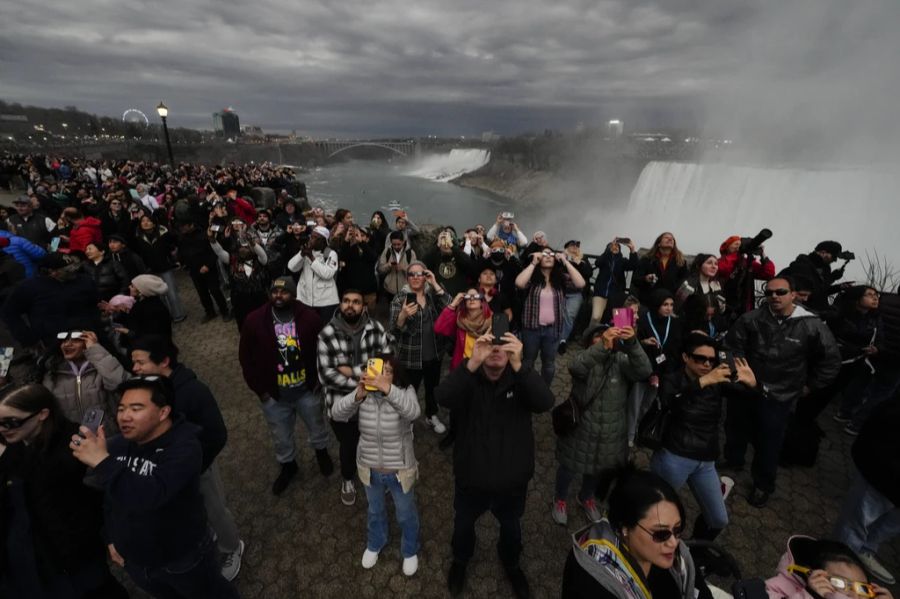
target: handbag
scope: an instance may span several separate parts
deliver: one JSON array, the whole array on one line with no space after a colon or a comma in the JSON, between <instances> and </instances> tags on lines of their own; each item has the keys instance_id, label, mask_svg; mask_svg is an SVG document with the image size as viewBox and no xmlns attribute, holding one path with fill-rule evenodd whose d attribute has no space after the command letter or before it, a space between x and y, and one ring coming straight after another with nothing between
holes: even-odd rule
<instances>
[{"instance_id":1,"label":"handbag","mask_svg":"<svg viewBox=\"0 0 900 599\"><path fill-rule=\"evenodd\" d=\"M655 451L662 447L663 437L670 411L669 406L662 401L658 393L648 410L639 423L636 439L636 445Z\"/></svg>"},{"instance_id":2,"label":"handbag","mask_svg":"<svg viewBox=\"0 0 900 599\"><path fill-rule=\"evenodd\" d=\"M588 410L594 400L601 392L607 381L612 362L604 369L603 378L598 390L582 408L578 403L579 396L586 391L586 383L577 386L573 384L570 394L566 400L553 408L551 412L552 425L555 434L560 437L568 436L576 430L581 421L584 412Z\"/></svg>"}]
</instances>

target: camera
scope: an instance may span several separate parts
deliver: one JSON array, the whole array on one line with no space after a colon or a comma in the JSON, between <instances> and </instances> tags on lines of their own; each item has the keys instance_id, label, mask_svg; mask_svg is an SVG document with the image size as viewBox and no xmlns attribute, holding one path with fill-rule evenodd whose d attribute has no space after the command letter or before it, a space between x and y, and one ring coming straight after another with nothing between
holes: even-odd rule
<instances>
[{"instance_id":1,"label":"camera","mask_svg":"<svg viewBox=\"0 0 900 599\"><path fill-rule=\"evenodd\" d=\"M771 229L763 228L757 235L752 238L741 238L741 244L738 252L744 254L757 254L760 246L767 240L773 236Z\"/></svg>"},{"instance_id":2,"label":"camera","mask_svg":"<svg viewBox=\"0 0 900 599\"><path fill-rule=\"evenodd\" d=\"M839 254L838 254L837 258L847 261L850 261L855 259L855 254L851 251L844 251Z\"/></svg>"}]
</instances>

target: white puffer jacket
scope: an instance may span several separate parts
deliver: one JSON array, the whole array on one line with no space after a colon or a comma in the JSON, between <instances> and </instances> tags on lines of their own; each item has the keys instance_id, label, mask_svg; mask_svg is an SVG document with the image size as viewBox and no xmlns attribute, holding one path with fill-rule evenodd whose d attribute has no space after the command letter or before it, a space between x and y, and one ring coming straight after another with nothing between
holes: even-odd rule
<instances>
[{"instance_id":1,"label":"white puffer jacket","mask_svg":"<svg viewBox=\"0 0 900 599\"><path fill-rule=\"evenodd\" d=\"M332 408L332 418L341 421L348 421L358 409L360 437L357 450L357 465L362 468L403 471L415 469L417 465L413 445L413 421L420 415L421 411L415 390L411 386L403 389L393 385L386 396L380 392L369 392L362 402L357 402L354 391L336 400Z\"/></svg>"},{"instance_id":2,"label":"white puffer jacket","mask_svg":"<svg viewBox=\"0 0 900 599\"><path fill-rule=\"evenodd\" d=\"M297 300L310 307L320 307L338 304L339 300L335 277L338 270L338 258L337 253L327 247L324 252L314 251L312 259L298 253L288 261L288 269L292 272L299 272L299 278L297 286Z\"/></svg>"}]
</instances>

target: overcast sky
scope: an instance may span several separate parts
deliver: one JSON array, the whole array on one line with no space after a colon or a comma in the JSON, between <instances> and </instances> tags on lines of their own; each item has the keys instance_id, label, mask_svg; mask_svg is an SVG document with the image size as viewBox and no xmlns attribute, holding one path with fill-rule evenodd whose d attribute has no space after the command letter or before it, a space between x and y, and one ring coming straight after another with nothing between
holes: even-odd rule
<instances>
[{"instance_id":1,"label":"overcast sky","mask_svg":"<svg viewBox=\"0 0 900 599\"><path fill-rule=\"evenodd\" d=\"M212 128L211 112L226 106L234 107L244 124L321 136L471 134L487 130L508 133L596 124L617 116L629 127L712 125L721 130L756 131L760 121L815 129L850 111L874 129L881 119L896 122L900 17L897 0L707 0L559 0L387 0L255 0L251 3L214 0L162 0L122 3L109 0L0 0L0 99L42 106L72 106L113 117L134 106L151 116L160 98L169 105L171 125Z\"/></svg>"}]
</instances>

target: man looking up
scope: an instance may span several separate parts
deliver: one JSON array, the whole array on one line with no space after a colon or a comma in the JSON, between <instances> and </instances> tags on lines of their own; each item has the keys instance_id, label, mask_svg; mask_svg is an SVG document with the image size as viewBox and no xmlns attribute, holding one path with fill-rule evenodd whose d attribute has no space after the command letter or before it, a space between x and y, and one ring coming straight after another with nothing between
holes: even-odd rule
<instances>
[{"instance_id":1,"label":"man looking up","mask_svg":"<svg viewBox=\"0 0 900 599\"><path fill-rule=\"evenodd\" d=\"M294 273L299 272L299 292L298 300L316 311L323 322L330 320L333 315L338 303L336 276L338 269L338 254L326 245L330 234L327 228L319 226L314 228L306 246L288 261L288 269Z\"/></svg>"},{"instance_id":2,"label":"man looking up","mask_svg":"<svg viewBox=\"0 0 900 599\"><path fill-rule=\"evenodd\" d=\"M131 345L131 355L134 373L139 376L164 376L172 383L174 396L174 410L188 421L201 428L197 434L203 454L203 459L200 480L200 491L208 515L210 527L216 535L219 552L223 555L222 573L229 581L234 579L240 571L244 544L240 539L235 520L225 501L224 488L215 459L224 447L227 440L227 430L216 400L207 386L199 380L191 369L178 361L179 350L169 339L155 335L149 335L136 339Z\"/></svg>"},{"instance_id":3,"label":"man looking up","mask_svg":"<svg viewBox=\"0 0 900 599\"><path fill-rule=\"evenodd\" d=\"M391 340L384 328L378 321L370 317L366 309L362 292L349 288L342 295L339 309L321 331L318 338L318 375L324 390L326 410L336 437L340 444L340 460L342 480L340 495L343 504L352 505L356 499L356 492L353 480L357 469L356 452L359 439L358 419L356 414L347 422L331 419L331 409L335 400L353 391L366 371L368 359L391 351Z\"/></svg>"},{"instance_id":4,"label":"man looking up","mask_svg":"<svg viewBox=\"0 0 900 599\"><path fill-rule=\"evenodd\" d=\"M801 306L795 304L796 296L792 282L788 277L779 276L767 282L765 289L766 304L741 316L730 329L725 340L726 347L734 352L735 357L745 359L756 376L762 397L754 402L729 398L727 405L725 456L724 468L743 469L747 444L752 442L755 451L751 471L754 488L746 501L755 507L762 508L774 491L778 462L791 410L799 399L824 388L835 379L840 369L841 359L836 341L826 325L817 317Z\"/></svg>"},{"instance_id":5,"label":"man looking up","mask_svg":"<svg viewBox=\"0 0 900 599\"><path fill-rule=\"evenodd\" d=\"M534 472L534 440L531 415L548 411L554 404L554 395L538 374L522 365L522 344L511 332L504 335L500 345L494 344L494 337L489 332L476 340L471 357L451 372L435 392L440 404L455 411L457 428L454 450L454 529L452 539L453 560L448 575L448 587L452 596L458 596L463 590L467 565L475 550L475 522L485 511L490 510L500 523L499 555L516 597L529 597L528 582L519 564L522 545L520 520L523 514L528 483Z\"/></svg>"},{"instance_id":6,"label":"man looking up","mask_svg":"<svg viewBox=\"0 0 900 599\"><path fill-rule=\"evenodd\" d=\"M272 492L277 495L281 494L298 472L294 439L295 420L298 414L302 418L309 432L309 443L315 450L320 472L327 477L333 470L333 464L327 451L328 435L323 419L320 400L314 392L318 384L316 352L317 337L322 327L320 319L314 310L295 300L295 286L291 277L279 277L271 283L269 301L249 314L242 327L239 348L239 359L247 386L258 396L273 438L277 460L282 468L272 487Z\"/></svg>"},{"instance_id":7,"label":"man looking up","mask_svg":"<svg viewBox=\"0 0 900 599\"><path fill-rule=\"evenodd\" d=\"M75 458L94 470L93 476L106 492L105 528L110 558L125 569L137 585L155 597L176 598L238 598L238 592L221 574L199 487L199 480L203 457L195 426L180 416L173 420L172 413L174 398L171 385L164 377L153 376L128 380L119 387L121 398L118 406L117 421L121 434L107 441L102 426L95 433L83 425L69 443Z\"/></svg>"}]
</instances>

